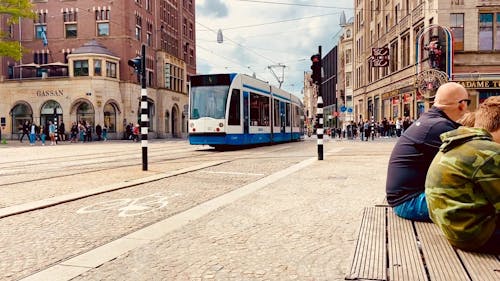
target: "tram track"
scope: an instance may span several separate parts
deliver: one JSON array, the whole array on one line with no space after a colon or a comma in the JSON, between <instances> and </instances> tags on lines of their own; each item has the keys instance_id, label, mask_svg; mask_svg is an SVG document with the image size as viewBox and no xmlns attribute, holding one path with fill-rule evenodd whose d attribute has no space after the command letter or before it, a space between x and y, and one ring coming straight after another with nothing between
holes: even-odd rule
<instances>
[{"instance_id":1,"label":"tram track","mask_svg":"<svg viewBox=\"0 0 500 281\"><path fill-rule=\"evenodd\" d=\"M216 209L211 200L223 197L248 185L252 186L263 179L301 161L304 156L291 157L287 155L278 156L276 152L283 149L277 146L263 151L249 150L235 154L216 154L218 159L213 159L209 164L206 160L192 160L205 166L191 166L183 171L173 172L169 175L159 174L150 177L147 181L140 179L122 183L114 189L109 188L83 196L70 198L42 206L13 213L7 216L1 216L0 233L4 233L5 251L0 253L0 260L7 252L26 262L15 272L10 271L12 264L0 265L0 279L17 280L84 254L92 252L100 247L128 236L166 220L206 205ZM169 207L153 213L125 220L119 218L111 212L97 213L89 215L78 215L75 210L100 202L119 199L124 197L137 198L158 192L170 196L181 195L173 199ZM204 170L249 171L248 175L199 173ZM250 174L249 167L265 175ZM37 233L43 233L43 240L36 239Z\"/></svg>"},{"instance_id":2,"label":"tram track","mask_svg":"<svg viewBox=\"0 0 500 281\"><path fill-rule=\"evenodd\" d=\"M119 219L115 216L109 217L110 213L97 213L91 216L79 216L79 221L91 219L92 223L102 222L106 224L108 228L113 229L100 238L99 233L88 235L94 229L84 222L86 229L84 237L79 237L79 240L88 241L80 246L82 250L76 251L65 251L63 257L48 253L41 255L42 263L17 273L16 279L30 276L38 272L42 272L54 266L69 263L74 259L86 255L92 255L95 251L99 252L102 247L106 248L120 240L150 242L154 238L130 238L138 235L143 230L150 228L157 229L159 225L166 225L160 229L175 229L220 207L267 185L271 178L279 179L287 174L276 177L275 174L279 174L283 170L294 166L302 161L285 161L280 165L276 166L263 177L249 177L239 185L223 189L217 188L197 199L191 198L192 194L196 194L208 187L199 187L188 194L178 197L180 202L172 202L172 207L162 213L156 212L142 218L146 220L132 220L133 226L122 225L125 221ZM216 177L198 172L202 170L224 165L225 169L236 166L236 161L242 161L238 156L226 159L221 163L208 164L203 168L177 175L184 179L196 177ZM50 220L50 217L61 211L62 206L52 206L58 210L51 211L52 215L47 214L44 210L29 216L34 218L39 216ZM89 204L88 198L82 198L85 202L78 203L76 208L75 203L67 202L71 207L64 207L65 210L73 210ZM64 248L65 243L59 236L46 242L43 247L37 250L42 252L45 247L50 247L45 244L58 243ZM146 194L157 191L159 187L151 190L152 184L144 184L148 186L133 189L137 192L142 190L141 194ZM107 192L111 195L101 197L100 201L115 198L120 198L120 194ZM56 218L61 221L65 220L64 216L77 216L69 212L65 212ZM178 188L168 186L171 194L178 192ZM172 222L178 220L178 215L184 219L180 225ZM101 259L93 259L93 262L99 263ZM163 234L154 232L155 237ZM80 221L76 226L83 227ZM93 242L85 240L90 238ZM72 224L71 229L76 227ZM119 193L123 194L125 189ZM272 159L279 159L277 156ZM31 266L27 263L26 267Z\"/></svg>"},{"instance_id":3,"label":"tram track","mask_svg":"<svg viewBox=\"0 0 500 281\"><path fill-rule=\"evenodd\" d=\"M0 219L10 216L20 214L39 209L50 207L84 198L135 186L185 174L207 168L214 167L229 162L233 162L238 160L261 159L278 159L281 157L271 156L266 157L258 156L260 154L271 153L284 148L277 148L269 152L265 151L257 154L250 152L245 152L242 154L237 154L233 159L217 160L212 160L217 163L208 166L204 166L200 168L196 165L192 168L187 168L164 173L158 173L152 176L135 179L127 180L118 184L111 184L109 188L104 187L94 189L89 192L78 192L73 195L62 195L55 198L38 200L36 201L0 208ZM33 179L11 183L1 183L0 187L8 186L12 187L17 184L22 184L33 183L45 180L59 179L64 178L91 173L104 173L123 168L137 166L141 163L138 162L124 165L114 166L110 168L86 170L79 168L79 172L46 177L39 177ZM156 164L175 161L192 158L194 155L186 155L188 156L164 158L157 161L150 161ZM218 154L214 155L214 150L206 153L196 155L197 160L187 161L188 162L200 162L199 156L214 156L209 158L216 158ZM200 152L198 149L192 152ZM159 157L157 154L153 157ZM303 156L298 157L303 159Z\"/></svg>"}]
</instances>

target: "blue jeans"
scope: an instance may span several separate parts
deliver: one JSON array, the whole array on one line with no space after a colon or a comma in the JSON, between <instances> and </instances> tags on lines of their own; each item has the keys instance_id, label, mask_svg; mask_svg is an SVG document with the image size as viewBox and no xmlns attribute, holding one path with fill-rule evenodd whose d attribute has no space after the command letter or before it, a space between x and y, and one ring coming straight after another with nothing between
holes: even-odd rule
<instances>
[{"instance_id":1,"label":"blue jeans","mask_svg":"<svg viewBox=\"0 0 500 281\"><path fill-rule=\"evenodd\" d=\"M402 203L394 207L393 208L394 213L400 217L410 220L423 221L430 221L429 213L427 204L424 191L420 195Z\"/></svg>"}]
</instances>

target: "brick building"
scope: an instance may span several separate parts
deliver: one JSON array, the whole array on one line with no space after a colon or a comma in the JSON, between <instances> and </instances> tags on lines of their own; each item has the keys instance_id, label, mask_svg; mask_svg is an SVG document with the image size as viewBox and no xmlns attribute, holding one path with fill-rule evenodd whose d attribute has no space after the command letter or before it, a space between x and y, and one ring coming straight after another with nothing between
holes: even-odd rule
<instances>
[{"instance_id":1,"label":"brick building","mask_svg":"<svg viewBox=\"0 0 500 281\"><path fill-rule=\"evenodd\" d=\"M188 91L187 85L188 77L196 73L195 25L195 0L133 0L111 1L83 0L61 1L33 0L33 9L37 16L35 20L23 19L19 25L6 25L6 18L0 18L0 30L7 32L12 40L17 41L27 50L21 61L0 57L0 116L5 123L2 132L8 138L17 138L19 127L26 120L41 125L55 118L69 127L71 123L84 120L94 126L107 124L111 138L120 138L127 123L138 123L140 112L140 86L135 72L126 62L140 54L142 44L146 45L146 78L147 82L150 125L150 137L181 137L186 134Z\"/></svg>"},{"instance_id":2,"label":"brick building","mask_svg":"<svg viewBox=\"0 0 500 281\"><path fill-rule=\"evenodd\" d=\"M498 1L488 0L354 0L355 13L353 47L353 75L354 87L353 96L356 121L373 117L377 122L384 118L393 119L400 117L418 118L420 114L431 106L436 88L445 80L460 82L467 88L472 100L471 109L475 109L487 96L500 95L500 8ZM388 50L387 64L374 55L375 50ZM430 51L433 39L440 46L439 56Z\"/></svg>"}]
</instances>

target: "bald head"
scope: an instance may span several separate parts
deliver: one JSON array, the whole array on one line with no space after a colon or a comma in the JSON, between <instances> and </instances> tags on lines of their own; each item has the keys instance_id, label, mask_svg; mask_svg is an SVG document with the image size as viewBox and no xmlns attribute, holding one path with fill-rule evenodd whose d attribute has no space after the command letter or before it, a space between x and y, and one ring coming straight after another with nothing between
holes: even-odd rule
<instances>
[{"instance_id":1,"label":"bald head","mask_svg":"<svg viewBox=\"0 0 500 281\"><path fill-rule=\"evenodd\" d=\"M458 103L458 101L468 98L468 94L465 88L461 85L457 83L453 82L449 82L440 86L437 91L434 102L434 106L439 108L451 105L454 105Z\"/></svg>"},{"instance_id":2,"label":"bald head","mask_svg":"<svg viewBox=\"0 0 500 281\"><path fill-rule=\"evenodd\" d=\"M434 107L436 107L443 111L450 119L456 121L460 119L468 110L468 103L464 102L464 101L469 99L468 93L466 89L461 85L457 83L453 82L449 82L442 85L438 88L435 98L434 103Z\"/></svg>"}]
</instances>

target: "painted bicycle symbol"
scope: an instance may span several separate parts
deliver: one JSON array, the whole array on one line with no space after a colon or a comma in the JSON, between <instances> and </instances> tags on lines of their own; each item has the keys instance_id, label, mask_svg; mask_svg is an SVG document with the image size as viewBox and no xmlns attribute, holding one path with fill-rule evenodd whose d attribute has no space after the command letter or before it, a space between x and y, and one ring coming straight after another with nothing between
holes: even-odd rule
<instances>
[{"instance_id":1,"label":"painted bicycle symbol","mask_svg":"<svg viewBox=\"0 0 500 281\"><path fill-rule=\"evenodd\" d=\"M158 210L163 208L167 206L168 202L168 197L160 193L155 193L153 194L133 199L131 198L124 198L106 201L97 203L81 208L76 212L79 214L84 214L97 212L104 211L118 211L118 217L128 217L140 215ZM182 195L177 193L169 197L171 198Z\"/></svg>"}]
</instances>

